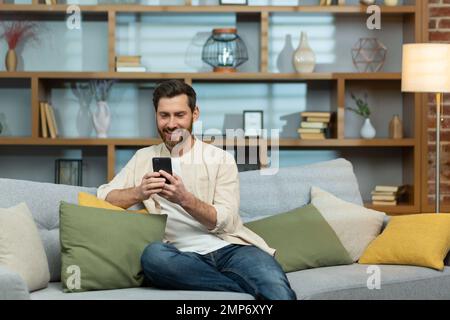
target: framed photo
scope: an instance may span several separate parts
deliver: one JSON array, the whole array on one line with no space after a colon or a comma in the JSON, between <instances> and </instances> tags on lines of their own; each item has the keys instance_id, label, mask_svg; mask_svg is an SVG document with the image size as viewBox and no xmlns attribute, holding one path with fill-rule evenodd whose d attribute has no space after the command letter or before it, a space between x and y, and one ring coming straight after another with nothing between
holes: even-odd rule
<instances>
[{"instance_id":1,"label":"framed photo","mask_svg":"<svg viewBox=\"0 0 450 320\"><path fill-rule=\"evenodd\" d=\"M220 5L246 5L248 4L248 0L220 0Z\"/></svg>"},{"instance_id":2,"label":"framed photo","mask_svg":"<svg viewBox=\"0 0 450 320\"><path fill-rule=\"evenodd\" d=\"M244 135L247 137L258 137L262 135L263 123L263 111L259 110L247 110L243 112L243 123Z\"/></svg>"},{"instance_id":3,"label":"framed photo","mask_svg":"<svg viewBox=\"0 0 450 320\"><path fill-rule=\"evenodd\" d=\"M82 160L78 159L56 159L55 162L55 184L61 184L78 186L82 186Z\"/></svg>"}]
</instances>

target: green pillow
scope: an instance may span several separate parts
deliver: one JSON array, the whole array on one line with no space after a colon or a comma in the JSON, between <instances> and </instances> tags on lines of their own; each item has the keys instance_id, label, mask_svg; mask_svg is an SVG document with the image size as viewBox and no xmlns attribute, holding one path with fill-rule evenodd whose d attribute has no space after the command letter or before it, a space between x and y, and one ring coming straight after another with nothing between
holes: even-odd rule
<instances>
[{"instance_id":1,"label":"green pillow","mask_svg":"<svg viewBox=\"0 0 450 320\"><path fill-rule=\"evenodd\" d=\"M167 215L143 214L81 206L61 201L60 206L60 237L62 256L62 263L61 278L64 292L80 292L85 291L137 287L142 285L143 279L143 274L140 261L141 255L149 243L162 240L164 235Z\"/></svg>"},{"instance_id":2,"label":"green pillow","mask_svg":"<svg viewBox=\"0 0 450 320\"><path fill-rule=\"evenodd\" d=\"M270 247L276 249L275 259L279 262L285 272L290 272L304 269L337 265L351 264L352 260L333 230L319 212L313 205L309 205L259 220L246 223L245 226L263 238Z\"/></svg>"}]
</instances>

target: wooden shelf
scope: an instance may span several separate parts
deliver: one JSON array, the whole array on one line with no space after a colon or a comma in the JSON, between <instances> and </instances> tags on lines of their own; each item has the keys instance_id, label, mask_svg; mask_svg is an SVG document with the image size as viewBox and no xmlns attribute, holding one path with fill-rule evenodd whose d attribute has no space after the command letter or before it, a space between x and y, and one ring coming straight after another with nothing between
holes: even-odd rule
<instances>
[{"instance_id":1,"label":"wooden shelf","mask_svg":"<svg viewBox=\"0 0 450 320\"><path fill-rule=\"evenodd\" d=\"M366 14L366 6L362 5L334 6L233 6L156 6L133 4L128 4L124 5L81 5L79 6L82 13L105 13L109 12L126 13L149 13L153 12L194 13L259 13L266 12L273 13L277 12L294 13L322 13L345 14ZM62 4L58 5L47 5L43 4L35 5L26 5L2 4L0 7L0 12L46 13L65 14L69 5ZM417 11L415 6L409 5L407 6L397 6L393 7L385 6L380 6L382 14L413 14Z\"/></svg>"},{"instance_id":2,"label":"wooden shelf","mask_svg":"<svg viewBox=\"0 0 450 320\"><path fill-rule=\"evenodd\" d=\"M104 139L90 138L56 138L58 139L42 138L14 137L2 137L0 140L0 145L19 145L72 146L106 146L110 145L121 146L130 146L143 147L161 143L161 139L157 138L108 138ZM313 147L404 147L414 147L415 143L415 139L373 139L369 140L361 139L336 139L314 140L304 140L292 138L286 138L279 141L279 146L286 148ZM230 139L221 141L211 142L211 139L205 139L205 143L212 143L219 146L246 146L250 145L249 140L245 140L239 139L234 142ZM271 146L271 141L269 138L266 145Z\"/></svg>"},{"instance_id":3,"label":"wooden shelf","mask_svg":"<svg viewBox=\"0 0 450 320\"><path fill-rule=\"evenodd\" d=\"M417 213L417 209L415 206L408 204L402 204L394 206L384 206L374 205L370 203L366 203L363 205L367 208L379 211L384 212L390 215L411 214Z\"/></svg>"},{"instance_id":4,"label":"wooden shelf","mask_svg":"<svg viewBox=\"0 0 450 320\"><path fill-rule=\"evenodd\" d=\"M55 72L25 71L11 72L1 71L0 78L26 78L55 79L79 80L86 79L108 79L131 80L147 80L170 79L183 79L202 80L233 81L237 80L244 81L292 81L315 80L335 80L339 79L348 80L401 80L401 73L391 72L361 73L284 73L259 72L249 73L250 72L224 73L216 73L212 72L202 73L157 73L147 72L145 73L115 72Z\"/></svg>"}]
</instances>

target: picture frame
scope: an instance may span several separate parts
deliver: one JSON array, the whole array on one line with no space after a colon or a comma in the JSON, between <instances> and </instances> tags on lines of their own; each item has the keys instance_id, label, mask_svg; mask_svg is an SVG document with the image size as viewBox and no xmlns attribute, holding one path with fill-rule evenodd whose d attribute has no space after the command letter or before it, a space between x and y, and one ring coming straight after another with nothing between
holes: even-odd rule
<instances>
[{"instance_id":1,"label":"picture frame","mask_svg":"<svg viewBox=\"0 0 450 320\"><path fill-rule=\"evenodd\" d=\"M220 0L219 3L221 5L248 5L248 0Z\"/></svg>"},{"instance_id":2,"label":"picture frame","mask_svg":"<svg viewBox=\"0 0 450 320\"><path fill-rule=\"evenodd\" d=\"M262 136L263 122L263 111L261 110L245 110L243 113L243 122L244 136L247 137L258 137Z\"/></svg>"},{"instance_id":3,"label":"picture frame","mask_svg":"<svg viewBox=\"0 0 450 320\"><path fill-rule=\"evenodd\" d=\"M82 186L82 164L83 164L81 159L56 159L55 162L55 184L61 184L77 186Z\"/></svg>"}]
</instances>

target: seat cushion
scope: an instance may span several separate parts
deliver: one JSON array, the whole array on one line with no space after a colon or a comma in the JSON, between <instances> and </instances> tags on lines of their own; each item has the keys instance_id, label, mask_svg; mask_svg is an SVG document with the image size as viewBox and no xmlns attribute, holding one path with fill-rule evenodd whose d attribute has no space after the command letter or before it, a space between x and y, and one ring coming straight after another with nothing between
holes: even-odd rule
<instances>
[{"instance_id":1,"label":"seat cushion","mask_svg":"<svg viewBox=\"0 0 450 320\"><path fill-rule=\"evenodd\" d=\"M232 292L191 291L167 290L145 287L111 290L91 291L76 293L63 293L62 288L62 284L59 282L51 282L47 288L30 294L30 298L36 300L255 300L252 296L248 294Z\"/></svg>"},{"instance_id":2,"label":"seat cushion","mask_svg":"<svg viewBox=\"0 0 450 320\"><path fill-rule=\"evenodd\" d=\"M411 266L389 265L378 265L380 274L380 289L368 289L367 284L370 276L374 276L374 273L367 273L369 266L360 264L352 264L352 265L328 267L304 270L287 274L289 280L292 288L296 292L298 299L310 299L325 300L330 299L349 300L392 299L396 300L405 299L450 299L450 267L446 267L443 271L438 271L428 268Z\"/></svg>"}]
</instances>

